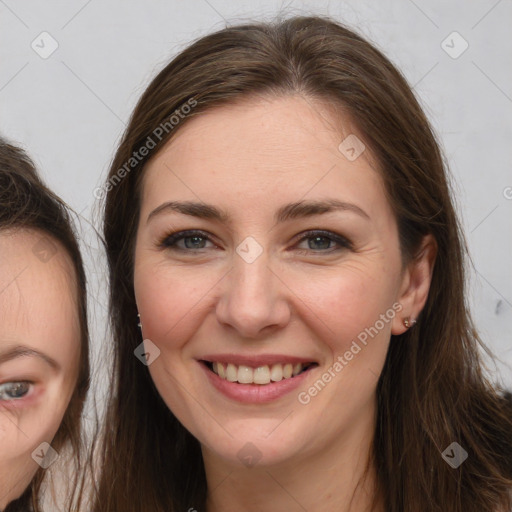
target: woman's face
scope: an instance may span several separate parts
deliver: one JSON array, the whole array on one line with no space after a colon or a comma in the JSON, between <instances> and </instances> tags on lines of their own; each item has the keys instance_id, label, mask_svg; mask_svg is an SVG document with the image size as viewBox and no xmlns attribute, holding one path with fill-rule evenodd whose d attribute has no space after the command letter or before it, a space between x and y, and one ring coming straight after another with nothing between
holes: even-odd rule
<instances>
[{"instance_id":1,"label":"woman's face","mask_svg":"<svg viewBox=\"0 0 512 512\"><path fill-rule=\"evenodd\" d=\"M404 333L403 318L417 314L410 291L421 281L402 266L396 221L386 198L383 183L368 154L358 142L348 118L343 118L343 135L328 108L296 96L243 102L205 112L182 127L171 142L150 161L146 166L136 242L134 279L136 299L141 318L149 370L161 396L183 425L201 442L205 454L239 464L270 464L294 460L369 436L374 422L376 385L384 363L390 335ZM313 206L337 201L338 207Z\"/></svg>"},{"instance_id":2,"label":"woman's face","mask_svg":"<svg viewBox=\"0 0 512 512\"><path fill-rule=\"evenodd\" d=\"M0 309L1 313L0 344L0 508L21 495L40 466L45 467L57 458L57 454L44 443L50 444L59 427L73 391L78 369L80 337L73 266L65 250L56 242L36 231L17 231L13 232L0 232Z\"/></svg>"}]
</instances>

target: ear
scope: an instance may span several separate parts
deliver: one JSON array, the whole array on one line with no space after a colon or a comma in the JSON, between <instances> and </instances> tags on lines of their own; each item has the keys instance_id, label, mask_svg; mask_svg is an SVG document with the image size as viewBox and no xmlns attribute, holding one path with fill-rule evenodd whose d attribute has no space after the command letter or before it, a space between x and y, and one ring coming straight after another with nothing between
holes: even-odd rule
<instances>
[{"instance_id":1,"label":"ear","mask_svg":"<svg viewBox=\"0 0 512 512\"><path fill-rule=\"evenodd\" d=\"M400 315L396 315L393 322L391 331L393 335L400 335L408 329L403 322L407 318L412 324L421 312L426 302L429 292L434 264L437 253L437 243L432 235L428 234L423 239L419 249L415 255L404 270L398 298L398 302L403 306Z\"/></svg>"}]
</instances>

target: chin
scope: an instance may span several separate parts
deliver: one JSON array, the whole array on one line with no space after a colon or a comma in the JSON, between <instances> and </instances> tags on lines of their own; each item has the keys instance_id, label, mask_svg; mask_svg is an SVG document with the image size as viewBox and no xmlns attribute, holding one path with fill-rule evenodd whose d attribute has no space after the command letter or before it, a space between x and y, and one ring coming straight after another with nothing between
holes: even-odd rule
<instances>
[{"instance_id":1,"label":"chin","mask_svg":"<svg viewBox=\"0 0 512 512\"><path fill-rule=\"evenodd\" d=\"M198 438L204 451L211 457L222 459L230 465L241 467L269 467L290 462L304 454L307 449L313 444L312 439L303 441L304 435L300 435L296 428L291 429L291 425L287 425L279 431L279 426L283 419L269 419L255 418L226 423L226 429L232 436L224 432L225 435L212 437L210 433L199 434Z\"/></svg>"}]
</instances>

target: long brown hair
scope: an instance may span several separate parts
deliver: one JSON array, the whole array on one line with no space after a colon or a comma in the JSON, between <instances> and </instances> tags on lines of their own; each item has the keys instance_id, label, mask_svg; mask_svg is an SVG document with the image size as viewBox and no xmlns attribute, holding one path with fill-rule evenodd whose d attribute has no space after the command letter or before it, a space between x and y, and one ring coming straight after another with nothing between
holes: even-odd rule
<instances>
[{"instance_id":1,"label":"long brown hair","mask_svg":"<svg viewBox=\"0 0 512 512\"><path fill-rule=\"evenodd\" d=\"M72 457L77 469L80 465L80 458L83 448L81 422L81 416L89 385L89 341L87 318L86 279L76 234L73 229L72 219L65 204L51 191L41 181L31 160L22 149L0 139L0 230L10 230L27 229L36 230L49 236L61 243L71 258L76 276L76 289L80 329L80 360L76 385L60 426L52 442L52 447L58 452L65 447L69 450L68 455ZM46 472L40 467L23 495L8 505L4 512L39 512L41 508L40 491ZM79 479L77 471L74 476L65 477L71 483L72 495L67 499L80 501Z\"/></svg>"},{"instance_id":2,"label":"long brown hair","mask_svg":"<svg viewBox=\"0 0 512 512\"><path fill-rule=\"evenodd\" d=\"M412 511L491 512L512 507L512 413L509 403L483 374L480 350L483 346L472 323L466 298L466 245L453 207L445 163L434 132L405 78L379 50L353 31L326 17L294 17L287 20L230 27L199 39L173 59L152 81L138 102L109 170L103 227L110 275L110 307L115 353L113 391L106 419L105 441L102 447L102 470L94 512L106 512L204 510L207 489L199 442L184 429L161 399L146 368L132 354L141 339L137 326L133 280L134 244L140 208L141 183L145 164L192 118L214 107L260 94L275 95L298 94L342 107L355 123L378 163L398 225L404 263L413 258L425 234L431 233L436 240L438 251L428 300L414 328L401 335L391 337L388 354L377 388L378 414L372 453L378 477L377 492L383 499L386 512ZM470 454L466 461L455 470L440 455L454 441ZM193 105L174 127L168 120L182 112L185 104ZM151 140L150 152L141 150Z\"/></svg>"}]
</instances>

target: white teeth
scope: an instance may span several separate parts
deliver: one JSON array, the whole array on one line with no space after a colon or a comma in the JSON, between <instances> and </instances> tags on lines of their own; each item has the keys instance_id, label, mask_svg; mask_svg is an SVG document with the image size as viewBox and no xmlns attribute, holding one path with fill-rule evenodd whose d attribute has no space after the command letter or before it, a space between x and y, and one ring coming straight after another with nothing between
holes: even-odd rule
<instances>
[{"instance_id":1,"label":"white teeth","mask_svg":"<svg viewBox=\"0 0 512 512\"><path fill-rule=\"evenodd\" d=\"M248 384L253 383L253 369L247 366L241 365L238 368L238 382L244 384Z\"/></svg>"},{"instance_id":2,"label":"white teeth","mask_svg":"<svg viewBox=\"0 0 512 512\"><path fill-rule=\"evenodd\" d=\"M238 372L237 367L232 364L228 364L226 370L226 379L231 382L235 382L236 381L238 376Z\"/></svg>"},{"instance_id":3,"label":"white teeth","mask_svg":"<svg viewBox=\"0 0 512 512\"><path fill-rule=\"evenodd\" d=\"M277 382L282 380L283 378L283 366L279 364L277 365L273 365L271 371L271 380Z\"/></svg>"},{"instance_id":4,"label":"white teeth","mask_svg":"<svg viewBox=\"0 0 512 512\"><path fill-rule=\"evenodd\" d=\"M265 385L272 382L276 382L293 377L299 374L307 365L302 363L292 364L293 363L266 365L254 368L244 365L225 364L218 362L212 362L212 368L213 372L223 379L233 382L237 382L241 384L254 384Z\"/></svg>"},{"instance_id":5,"label":"white teeth","mask_svg":"<svg viewBox=\"0 0 512 512\"><path fill-rule=\"evenodd\" d=\"M270 370L269 368L266 364L265 366L259 367L254 370L254 383L257 384L266 384L270 383Z\"/></svg>"}]
</instances>

